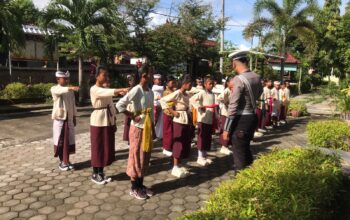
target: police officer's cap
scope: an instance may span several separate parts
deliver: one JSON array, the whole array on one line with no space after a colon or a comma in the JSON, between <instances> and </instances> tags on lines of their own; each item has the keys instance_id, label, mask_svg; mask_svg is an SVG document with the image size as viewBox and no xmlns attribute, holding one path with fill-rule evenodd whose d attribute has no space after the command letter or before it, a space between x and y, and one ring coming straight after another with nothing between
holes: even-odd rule
<instances>
[{"instance_id":1,"label":"police officer's cap","mask_svg":"<svg viewBox=\"0 0 350 220\"><path fill-rule=\"evenodd\" d=\"M235 50L231 53L230 53L228 57L232 59L230 60L239 60L243 58L247 58L247 57L250 52L249 50Z\"/></svg>"}]
</instances>

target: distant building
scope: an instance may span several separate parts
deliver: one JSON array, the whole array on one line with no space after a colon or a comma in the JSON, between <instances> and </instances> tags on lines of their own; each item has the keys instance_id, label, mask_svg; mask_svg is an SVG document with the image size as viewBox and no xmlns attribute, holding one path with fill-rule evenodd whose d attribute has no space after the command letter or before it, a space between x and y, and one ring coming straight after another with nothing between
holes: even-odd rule
<instances>
[{"instance_id":1,"label":"distant building","mask_svg":"<svg viewBox=\"0 0 350 220\"><path fill-rule=\"evenodd\" d=\"M295 73L297 70L298 66L300 63L301 62L292 55L293 54L287 53L286 55L284 69L284 80L291 80L292 76L292 73ZM268 60L268 64L272 67L273 70L277 71L281 71L281 59L271 58Z\"/></svg>"},{"instance_id":2,"label":"distant building","mask_svg":"<svg viewBox=\"0 0 350 220\"><path fill-rule=\"evenodd\" d=\"M25 47L17 51L11 51L11 59L13 67L41 67L45 68L50 67L55 67L58 60L58 54L57 49L53 53L53 57L48 56L46 52L45 37L53 34L53 31L50 30L46 31L37 26L31 25L22 25L22 29L25 35ZM8 53L0 55L0 63L4 66L8 66Z\"/></svg>"}]
</instances>

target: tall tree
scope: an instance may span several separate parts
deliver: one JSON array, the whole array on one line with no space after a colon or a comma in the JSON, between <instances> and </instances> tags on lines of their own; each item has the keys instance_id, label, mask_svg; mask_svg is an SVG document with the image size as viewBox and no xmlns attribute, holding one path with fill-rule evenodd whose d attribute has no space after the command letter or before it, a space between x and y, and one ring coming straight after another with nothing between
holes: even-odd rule
<instances>
[{"instance_id":1,"label":"tall tree","mask_svg":"<svg viewBox=\"0 0 350 220\"><path fill-rule=\"evenodd\" d=\"M349 1L346 7L345 13L342 18L340 23L338 24L337 29L338 27L337 42L336 40L337 46L337 56L339 60L339 64L341 65L342 70L340 76L345 78L346 76L350 77L350 3Z\"/></svg>"},{"instance_id":2,"label":"tall tree","mask_svg":"<svg viewBox=\"0 0 350 220\"><path fill-rule=\"evenodd\" d=\"M311 19L312 19L318 9L317 4L312 0L284 0L281 5L274 0L257 0L254 6L254 20L244 29L244 34L247 39L254 35L255 31L263 32L262 41L262 45L275 45L280 53L285 56L292 39L297 39L304 44L306 48L313 50L317 47L316 42L315 28ZM282 60L281 73L281 79L284 72L284 63ZM263 12L267 12L267 14L263 14Z\"/></svg>"},{"instance_id":3,"label":"tall tree","mask_svg":"<svg viewBox=\"0 0 350 220\"><path fill-rule=\"evenodd\" d=\"M180 23L184 33L184 37L188 43L188 47L187 52L188 60L190 64L190 68L189 72L194 73L193 68L200 58L207 58L209 46L208 48L205 44L205 41L216 38L220 29L221 25L219 21L215 19L211 5L205 4L199 0L185 0L179 7Z\"/></svg>"},{"instance_id":4,"label":"tall tree","mask_svg":"<svg viewBox=\"0 0 350 220\"><path fill-rule=\"evenodd\" d=\"M319 46L320 46L317 58L315 61L319 71L322 71L323 75L328 75L332 73L336 74L341 72L341 63L336 53L338 35L340 30L338 25L341 20L340 12L341 0L325 0L324 5L318 16L316 17L315 22L317 26Z\"/></svg>"},{"instance_id":5,"label":"tall tree","mask_svg":"<svg viewBox=\"0 0 350 220\"><path fill-rule=\"evenodd\" d=\"M132 44L132 49L137 52L139 56L143 56L147 55L147 49L145 43L146 36L149 30L150 24L152 19L150 15L154 10L154 8L159 1L160 0L149 0L145 1L139 0L124 0L125 12L124 12L127 25L131 28L131 35L133 36L131 40Z\"/></svg>"},{"instance_id":6,"label":"tall tree","mask_svg":"<svg viewBox=\"0 0 350 220\"><path fill-rule=\"evenodd\" d=\"M72 1L64 0L52 0L48 6L45 15L45 26L49 27L65 35L66 41L60 44L61 52L65 53L68 55L78 58L79 68L79 85L83 88L79 94L79 102L83 102L83 95L85 83L83 77L83 58L91 51L92 45L97 42L90 39L98 33L111 34L112 28L117 26L120 20L116 14L116 5L114 0L76 0Z\"/></svg>"},{"instance_id":7,"label":"tall tree","mask_svg":"<svg viewBox=\"0 0 350 220\"><path fill-rule=\"evenodd\" d=\"M176 66L179 64L186 63L185 52L186 42L183 36L181 27L177 24L169 23L160 26L149 32L147 36L146 43L147 50L149 51L147 55L154 66L160 71L167 74L177 72Z\"/></svg>"},{"instance_id":8,"label":"tall tree","mask_svg":"<svg viewBox=\"0 0 350 220\"><path fill-rule=\"evenodd\" d=\"M13 0L12 2L13 6L20 14L22 22L22 24L30 24L37 25L39 21L39 19L41 15L40 11L36 8L32 0Z\"/></svg>"},{"instance_id":9,"label":"tall tree","mask_svg":"<svg viewBox=\"0 0 350 220\"><path fill-rule=\"evenodd\" d=\"M17 10L13 1L7 0L2 0L0 3L0 18L1 16L0 23L0 52L7 53L10 49L13 50L23 47L25 42L24 35L22 28L22 17L20 11Z\"/></svg>"}]
</instances>

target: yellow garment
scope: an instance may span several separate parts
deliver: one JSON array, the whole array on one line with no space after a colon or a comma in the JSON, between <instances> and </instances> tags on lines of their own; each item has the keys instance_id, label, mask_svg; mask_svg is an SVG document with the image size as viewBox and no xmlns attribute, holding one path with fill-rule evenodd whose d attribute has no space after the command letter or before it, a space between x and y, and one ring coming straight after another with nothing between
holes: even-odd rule
<instances>
[{"instance_id":1,"label":"yellow garment","mask_svg":"<svg viewBox=\"0 0 350 220\"><path fill-rule=\"evenodd\" d=\"M167 102L167 103L169 107L169 108L173 108L174 107L176 103L173 101L169 102ZM163 111L166 115L171 116L172 116L172 115L169 110L170 109L164 109Z\"/></svg>"},{"instance_id":2,"label":"yellow garment","mask_svg":"<svg viewBox=\"0 0 350 220\"><path fill-rule=\"evenodd\" d=\"M196 108L193 107L192 110L192 115L193 125L196 126L197 124L197 112Z\"/></svg>"},{"instance_id":3,"label":"yellow garment","mask_svg":"<svg viewBox=\"0 0 350 220\"><path fill-rule=\"evenodd\" d=\"M153 135L153 131L152 126L153 126L150 113L151 113L152 109L151 108L147 108L142 110L142 114L144 114L145 115L143 132L142 145L141 145L144 152L151 152L153 145L153 141L152 139Z\"/></svg>"}]
</instances>

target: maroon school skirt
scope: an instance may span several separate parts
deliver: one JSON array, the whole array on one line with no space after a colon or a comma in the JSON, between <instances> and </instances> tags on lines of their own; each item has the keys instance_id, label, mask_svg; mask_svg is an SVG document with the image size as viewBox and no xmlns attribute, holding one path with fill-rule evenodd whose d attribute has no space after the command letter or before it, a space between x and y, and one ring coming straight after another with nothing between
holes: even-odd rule
<instances>
[{"instance_id":1,"label":"maroon school skirt","mask_svg":"<svg viewBox=\"0 0 350 220\"><path fill-rule=\"evenodd\" d=\"M123 140L124 141L130 142L129 141L129 133L131 121L131 117L125 115L124 124Z\"/></svg>"},{"instance_id":2,"label":"maroon school skirt","mask_svg":"<svg viewBox=\"0 0 350 220\"><path fill-rule=\"evenodd\" d=\"M222 115L220 115L220 137L219 141L222 147L223 146L228 147L228 146L231 142L231 135L229 135L229 140L225 141L223 138L224 127L226 122L227 117Z\"/></svg>"},{"instance_id":3,"label":"maroon school skirt","mask_svg":"<svg viewBox=\"0 0 350 220\"><path fill-rule=\"evenodd\" d=\"M69 129L68 122L69 121L65 120L59 137L58 145L54 145L54 157L58 157L66 164L70 163L69 159L69 155L75 153L75 144L73 144L69 145Z\"/></svg>"},{"instance_id":4,"label":"maroon school skirt","mask_svg":"<svg viewBox=\"0 0 350 220\"><path fill-rule=\"evenodd\" d=\"M198 129L197 146L198 150L205 151L209 151L211 148L212 137L213 129L213 125L199 122L198 125Z\"/></svg>"},{"instance_id":5,"label":"maroon school skirt","mask_svg":"<svg viewBox=\"0 0 350 220\"><path fill-rule=\"evenodd\" d=\"M173 117L169 116L164 113L163 114L163 139L162 141L163 145L163 149L170 151L172 150L172 146L173 132Z\"/></svg>"},{"instance_id":6,"label":"maroon school skirt","mask_svg":"<svg viewBox=\"0 0 350 220\"><path fill-rule=\"evenodd\" d=\"M269 105L268 108L266 112L265 126L271 126L272 124L272 115L271 117L272 113L272 109Z\"/></svg>"},{"instance_id":7,"label":"maroon school skirt","mask_svg":"<svg viewBox=\"0 0 350 220\"><path fill-rule=\"evenodd\" d=\"M154 125L156 125L158 121L160 115L162 111L162 110L161 106L154 106Z\"/></svg>"},{"instance_id":8,"label":"maroon school skirt","mask_svg":"<svg viewBox=\"0 0 350 220\"><path fill-rule=\"evenodd\" d=\"M192 133L191 129L192 129L190 125L186 125L174 122L173 123L173 147L172 145L173 151L173 157L177 159L181 159L188 158L190 154L191 149Z\"/></svg>"},{"instance_id":9,"label":"maroon school skirt","mask_svg":"<svg viewBox=\"0 0 350 220\"><path fill-rule=\"evenodd\" d=\"M283 104L281 107L281 110L279 118L281 120L286 120L286 108Z\"/></svg>"},{"instance_id":10,"label":"maroon school skirt","mask_svg":"<svg viewBox=\"0 0 350 220\"><path fill-rule=\"evenodd\" d=\"M116 127L114 126L108 126L102 127L90 126L91 148L91 166L94 167L104 167L112 164L113 161L115 161L115 135Z\"/></svg>"}]
</instances>

